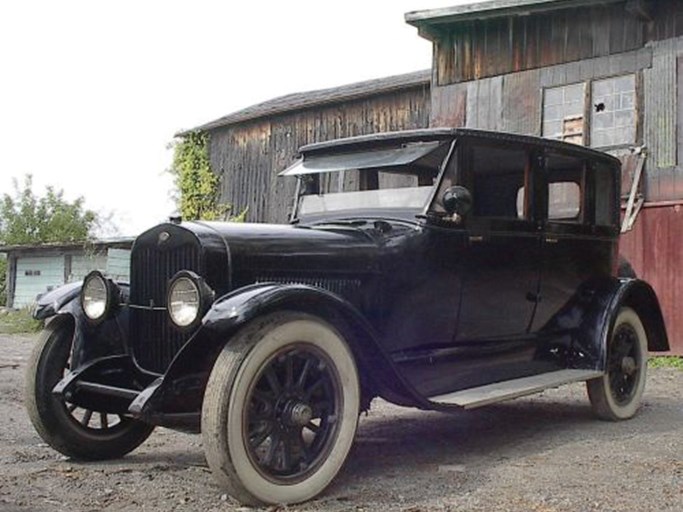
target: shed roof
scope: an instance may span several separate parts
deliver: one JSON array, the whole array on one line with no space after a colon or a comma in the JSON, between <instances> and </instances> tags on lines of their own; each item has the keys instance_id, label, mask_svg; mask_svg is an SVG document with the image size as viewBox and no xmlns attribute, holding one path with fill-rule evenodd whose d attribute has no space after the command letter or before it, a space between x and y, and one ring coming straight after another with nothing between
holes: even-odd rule
<instances>
[{"instance_id":1,"label":"shed roof","mask_svg":"<svg viewBox=\"0 0 683 512\"><path fill-rule=\"evenodd\" d=\"M575 8L589 5L614 3L622 0L490 0L486 1L442 8L409 12L405 14L406 22L419 28L443 24L450 24L478 19L482 19L515 16L522 16L567 8Z\"/></svg>"},{"instance_id":2,"label":"shed roof","mask_svg":"<svg viewBox=\"0 0 683 512\"><path fill-rule=\"evenodd\" d=\"M269 100L232 113L192 129L179 132L177 136L182 136L195 131L207 131L255 119L326 105L373 96L429 84L431 76L431 70L423 70L415 72L359 82L337 87L290 94Z\"/></svg>"},{"instance_id":3,"label":"shed roof","mask_svg":"<svg viewBox=\"0 0 683 512\"><path fill-rule=\"evenodd\" d=\"M75 242L54 243L32 244L24 244L0 246L0 253L7 253L17 251L31 251L54 250L60 250L79 249L85 247L107 248L111 247L118 248L131 248L134 241L134 237L117 237L113 238L101 239L96 240Z\"/></svg>"}]
</instances>

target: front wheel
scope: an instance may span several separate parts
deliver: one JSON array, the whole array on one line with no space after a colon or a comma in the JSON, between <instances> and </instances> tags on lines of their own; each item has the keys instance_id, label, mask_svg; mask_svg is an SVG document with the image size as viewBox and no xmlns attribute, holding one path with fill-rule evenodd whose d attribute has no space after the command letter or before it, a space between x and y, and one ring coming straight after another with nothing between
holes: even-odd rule
<instances>
[{"instance_id":1,"label":"front wheel","mask_svg":"<svg viewBox=\"0 0 683 512\"><path fill-rule=\"evenodd\" d=\"M640 406L646 378L648 347L647 336L643 325L637 313L632 308L624 307L619 310L608 344L605 376L587 381L587 391L594 413L601 419L613 421L628 419L635 415Z\"/></svg>"},{"instance_id":2,"label":"front wheel","mask_svg":"<svg viewBox=\"0 0 683 512\"><path fill-rule=\"evenodd\" d=\"M121 457L134 449L147 439L154 427L129 417L81 408L57 397L52 393L52 389L65 375L70 368L70 355L75 321L70 317L65 315L54 318L41 333L28 362L25 390L25 402L30 419L41 438L52 447L63 454L77 459L90 460L101 460Z\"/></svg>"},{"instance_id":3,"label":"front wheel","mask_svg":"<svg viewBox=\"0 0 683 512\"><path fill-rule=\"evenodd\" d=\"M215 364L208 382L202 410L202 436L206 458L217 480L236 499L250 505L297 503L310 499L324 490L340 469L352 445L358 419L360 391L357 369L350 349L341 334L333 327L317 317L293 312L278 312L254 321L239 332L222 351Z\"/></svg>"}]
</instances>

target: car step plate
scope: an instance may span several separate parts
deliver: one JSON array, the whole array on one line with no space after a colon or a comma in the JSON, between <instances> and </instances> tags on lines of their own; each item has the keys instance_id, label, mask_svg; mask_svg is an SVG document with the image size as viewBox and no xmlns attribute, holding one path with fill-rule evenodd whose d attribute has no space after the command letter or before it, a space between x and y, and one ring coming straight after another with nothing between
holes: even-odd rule
<instances>
[{"instance_id":1,"label":"car step plate","mask_svg":"<svg viewBox=\"0 0 683 512\"><path fill-rule=\"evenodd\" d=\"M539 392L551 388L574 382L584 381L602 376L604 372L593 370L576 370L568 369L516 379L431 397L430 401L443 405L453 405L462 407L466 409L470 409Z\"/></svg>"}]
</instances>

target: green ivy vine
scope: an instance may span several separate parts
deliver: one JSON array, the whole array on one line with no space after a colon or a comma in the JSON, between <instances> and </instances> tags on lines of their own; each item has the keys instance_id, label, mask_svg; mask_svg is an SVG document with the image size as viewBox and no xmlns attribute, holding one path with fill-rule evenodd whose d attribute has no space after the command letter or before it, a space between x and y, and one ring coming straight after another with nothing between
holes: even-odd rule
<instances>
[{"instance_id":1,"label":"green ivy vine","mask_svg":"<svg viewBox=\"0 0 683 512\"><path fill-rule=\"evenodd\" d=\"M246 210L234 217L230 216L232 209L231 205L220 202L220 178L212 171L208 155L209 135L204 132L190 132L174 144L174 156L171 170L179 196L177 200L181 215L184 220L220 220L243 221L246 215Z\"/></svg>"}]
</instances>

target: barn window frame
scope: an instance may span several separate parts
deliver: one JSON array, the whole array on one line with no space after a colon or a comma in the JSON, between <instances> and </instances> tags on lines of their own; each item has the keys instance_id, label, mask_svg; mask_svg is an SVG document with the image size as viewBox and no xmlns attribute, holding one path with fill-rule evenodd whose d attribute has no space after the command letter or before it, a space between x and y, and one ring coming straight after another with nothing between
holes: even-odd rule
<instances>
[{"instance_id":1,"label":"barn window frame","mask_svg":"<svg viewBox=\"0 0 683 512\"><path fill-rule=\"evenodd\" d=\"M638 144L642 137L641 100L642 81L641 74L637 72L595 78L583 81L545 87L541 88L541 111L540 134L544 137L570 142L597 149L608 150L632 147ZM596 116L618 113L623 116L623 112L630 112L631 138L626 141L620 140L608 144L594 145L595 131ZM605 95L596 94L596 84L605 83L611 81L615 84L629 77L633 82L633 91L619 91L609 96L609 105L605 104ZM618 108L614 108L615 96L619 95L616 101L621 102L622 95L631 94L631 109L623 109L620 102ZM571 101L567 101L566 89L582 87L583 102L577 101L575 96L569 95ZM576 109L566 112L566 105L575 105L582 102L583 107L580 112ZM618 132L622 126L613 125L599 130L604 133L610 130ZM563 102L558 102L556 98L558 91L562 91ZM546 103L550 93L554 93L555 97L552 103ZM563 110L563 117L557 117L556 110ZM549 120L547 117L548 111L555 113ZM600 112L595 111L602 102L603 106ZM548 133L547 129L556 128L554 132ZM610 107L607 113L603 110Z\"/></svg>"}]
</instances>

